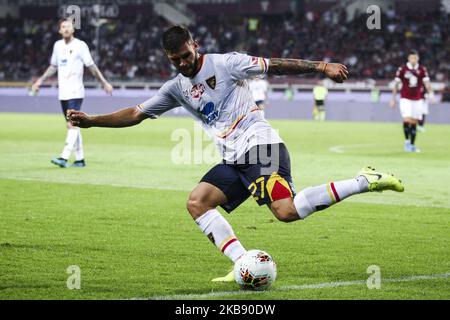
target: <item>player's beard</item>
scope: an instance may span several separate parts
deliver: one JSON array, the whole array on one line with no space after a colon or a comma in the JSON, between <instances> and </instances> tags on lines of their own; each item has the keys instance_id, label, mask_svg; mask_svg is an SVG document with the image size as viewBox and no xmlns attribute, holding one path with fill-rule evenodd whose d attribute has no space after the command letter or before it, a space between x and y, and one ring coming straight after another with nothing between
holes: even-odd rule
<instances>
[{"instance_id":1,"label":"player's beard","mask_svg":"<svg viewBox=\"0 0 450 320\"><path fill-rule=\"evenodd\" d=\"M197 51L195 54L194 62L188 66L189 67L184 69L184 70L179 69L179 71L183 76L188 77L192 77L196 74L199 62L199 55Z\"/></svg>"},{"instance_id":2,"label":"player's beard","mask_svg":"<svg viewBox=\"0 0 450 320\"><path fill-rule=\"evenodd\" d=\"M66 41L67 41L71 40L73 36L73 32L65 32L62 34L62 38Z\"/></svg>"}]
</instances>

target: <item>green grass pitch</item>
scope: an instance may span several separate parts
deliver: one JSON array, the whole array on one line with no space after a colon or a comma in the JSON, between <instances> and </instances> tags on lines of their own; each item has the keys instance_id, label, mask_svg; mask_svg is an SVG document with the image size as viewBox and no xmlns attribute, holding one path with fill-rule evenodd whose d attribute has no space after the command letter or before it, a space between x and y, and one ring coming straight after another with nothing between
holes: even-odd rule
<instances>
[{"instance_id":1,"label":"green grass pitch","mask_svg":"<svg viewBox=\"0 0 450 320\"><path fill-rule=\"evenodd\" d=\"M61 169L50 164L50 157L60 153L65 136L65 126L61 115L1 113L0 118L0 299L120 299L143 298L286 299L450 299L450 249L450 125L428 125L426 134L419 133L417 143L423 153L409 154L403 152L402 125L390 123L321 123L281 120L270 122L280 133L290 151L293 177L297 189L354 176L365 164L395 174L403 180L406 190L401 194L392 192L358 195L302 221L288 224L277 221L266 207L258 207L251 198L230 215L226 215L244 246L268 251L278 264L278 279L269 291L261 293L240 292L236 284L211 283L210 279L226 274L231 264L202 234L185 209L186 200L190 190L213 164L177 164L172 162L171 153L177 142L170 137L178 127L193 131L193 120L185 118L167 118L148 120L133 128L119 129L96 128L83 131L87 167ZM305 287L304 285L325 284L368 279L367 267L375 264L381 269L381 288L369 290L364 283ZM69 265L78 265L81 271L81 290L69 290L66 285ZM409 278L426 274L429 278Z\"/></svg>"}]
</instances>

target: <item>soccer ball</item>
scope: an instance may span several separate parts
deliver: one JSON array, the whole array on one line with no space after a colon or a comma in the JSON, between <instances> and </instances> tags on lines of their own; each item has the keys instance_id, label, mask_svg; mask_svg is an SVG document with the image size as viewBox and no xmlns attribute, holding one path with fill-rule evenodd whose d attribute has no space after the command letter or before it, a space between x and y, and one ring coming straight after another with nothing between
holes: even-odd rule
<instances>
[{"instance_id":1,"label":"soccer ball","mask_svg":"<svg viewBox=\"0 0 450 320\"><path fill-rule=\"evenodd\" d=\"M267 289L275 281L277 273L276 265L271 256L267 253L261 250L249 250L242 256L239 259L235 264L234 269L235 280L240 285L242 289L262 291Z\"/></svg>"}]
</instances>

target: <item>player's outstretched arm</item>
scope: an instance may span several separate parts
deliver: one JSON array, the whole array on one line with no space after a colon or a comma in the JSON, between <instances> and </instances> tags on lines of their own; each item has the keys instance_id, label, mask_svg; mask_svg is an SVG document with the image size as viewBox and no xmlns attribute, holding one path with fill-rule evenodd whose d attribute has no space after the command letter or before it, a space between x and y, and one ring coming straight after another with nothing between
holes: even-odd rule
<instances>
[{"instance_id":1,"label":"player's outstretched arm","mask_svg":"<svg viewBox=\"0 0 450 320\"><path fill-rule=\"evenodd\" d=\"M94 64L88 67L91 73L102 85L104 89L107 94L112 94L113 88L111 84L106 80L101 72L97 66L97 65Z\"/></svg>"},{"instance_id":2,"label":"player's outstretched arm","mask_svg":"<svg viewBox=\"0 0 450 320\"><path fill-rule=\"evenodd\" d=\"M427 91L429 99L431 104L435 104L436 103L436 99L435 98L433 89L432 89L430 81L425 81L424 84Z\"/></svg>"},{"instance_id":3,"label":"player's outstretched arm","mask_svg":"<svg viewBox=\"0 0 450 320\"><path fill-rule=\"evenodd\" d=\"M32 87L32 91L37 92L44 81L51 76L56 73L57 69L57 67L53 65L49 65L49 66L40 78L33 83Z\"/></svg>"},{"instance_id":4,"label":"player's outstretched arm","mask_svg":"<svg viewBox=\"0 0 450 320\"><path fill-rule=\"evenodd\" d=\"M392 89L392 98L390 102L390 106L391 108L395 108L396 104L396 98L398 90L398 84L396 80L395 82Z\"/></svg>"},{"instance_id":5,"label":"player's outstretched arm","mask_svg":"<svg viewBox=\"0 0 450 320\"><path fill-rule=\"evenodd\" d=\"M348 75L348 71L346 66L342 64L336 63L329 63L321 61L312 61L297 59L271 58L269 62L268 74L277 75L295 75L307 73L322 73L334 81L340 83L347 79Z\"/></svg>"},{"instance_id":6,"label":"player's outstretched arm","mask_svg":"<svg viewBox=\"0 0 450 320\"><path fill-rule=\"evenodd\" d=\"M68 110L68 118L72 125L83 128L96 127L108 127L117 128L133 126L138 124L148 117L145 113L141 112L137 107L128 107L109 114L92 116L80 111L72 110Z\"/></svg>"}]
</instances>

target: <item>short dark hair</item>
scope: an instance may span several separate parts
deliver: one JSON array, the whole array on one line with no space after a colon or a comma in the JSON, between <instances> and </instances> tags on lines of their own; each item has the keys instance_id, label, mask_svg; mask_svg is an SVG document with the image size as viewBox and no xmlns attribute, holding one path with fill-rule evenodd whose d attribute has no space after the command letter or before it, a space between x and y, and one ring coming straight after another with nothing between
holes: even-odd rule
<instances>
[{"instance_id":1,"label":"short dark hair","mask_svg":"<svg viewBox=\"0 0 450 320\"><path fill-rule=\"evenodd\" d=\"M169 52L174 52L178 51L183 44L193 39L191 34L189 30L182 26L176 25L169 28L163 33L162 38L162 45L163 49Z\"/></svg>"},{"instance_id":2,"label":"short dark hair","mask_svg":"<svg viewBox=\"0 0 450 320\"><path fill-rule=\"evenodd\" d=\"M411 55L419 55L418 51L413 49L409 51L408 56Z\"/></svg>"}]
</instances>

